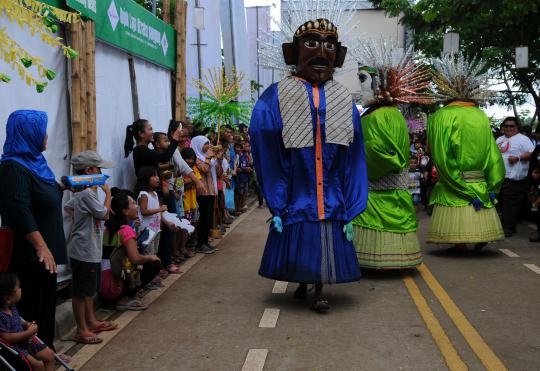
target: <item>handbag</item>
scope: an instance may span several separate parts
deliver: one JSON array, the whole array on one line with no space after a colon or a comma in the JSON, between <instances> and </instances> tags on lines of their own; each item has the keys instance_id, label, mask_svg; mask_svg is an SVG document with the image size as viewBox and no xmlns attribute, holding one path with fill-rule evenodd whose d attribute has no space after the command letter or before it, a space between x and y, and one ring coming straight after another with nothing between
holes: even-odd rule
<instances>
[{"instance_id":1,"label":"handbag","mask_svg":"<svg viewBox=\"0 0 540 371\"><path fill-rule=\"evenodd\" d=\"M14 240L13 233L9 227L0 227L0 272L7 272L9 267L13 250Z\"/></svg>"},{"instance_id":2,"label":"handbag","mask_svg":"<svg viewBox=\"0 0 540 371\"><path fill-rule=\"evenodd\" d=\"M113 276L112 271L110 267L110 262L107 266L102 261L101 282L101 286L99 292L101 298L106 302L113 302L117 300L121 295L123 291L124 287L124 282L121 280L116 280Z\"/></svg>"}]
</instances>

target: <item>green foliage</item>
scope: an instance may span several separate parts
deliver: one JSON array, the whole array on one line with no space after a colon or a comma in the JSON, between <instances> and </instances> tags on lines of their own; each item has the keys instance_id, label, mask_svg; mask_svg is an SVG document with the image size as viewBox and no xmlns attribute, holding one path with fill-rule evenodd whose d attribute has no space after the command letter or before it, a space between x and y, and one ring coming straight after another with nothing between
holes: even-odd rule
<instances>
[{"instance_id":1,"label":"green foliage","mask_svg":"<svg viewBox=\"0 0 540 371\"><path fill-rule=\"evenodd\" d=\"M148 10L148 11L152 12L152 1L150 0L136 0L134 1ZM162 0L158 0L157 2L156 9L156 16L161 19L163 19L163 4ZM173 23L175 6L176 2L176 0L170 0L170 17L171 23Z\"/></svg>"},{"instance_id":2,"label":"green foliage","mask_svg":"<svg viewBox=\"0 0 540 371\"><path fill-rule=\"evenodd\" d=\"M249 122L253 105L252 101L245 101L241 102L235 101L231 101L225 104L221 104L217 101L213 99L205 99L201 100L194 98L188 98L188 112L193 121L199 122L205 127L217 127L219 121L221 126L226 125L236 126L236 122Z\"/></svg>"},{"instance_id":3,"label":"green foliage","mask_svg":"<svg viewBox=\"0 0 540 371\"><path fill-rule=\"evenodd\" d=\"M501 74L503 68L510 73L512 79L522 93L531 94L536 103L538 111L540 108L540 71L538 67L540 60L540 1L512 0L419 0L415 2L404 0L371 0L375 5L385 10L388 15L395 17L402 15L401 23L414 30L413 40L415 47L430 57L439 56L442 51L444 33L451 31L459 33L461 50L469 57L481 57L487 62L487 66ZM529 69L516 69L514 65L515 59L515 50L516 46L529 46Z\"/></svg>"}]
</instances>

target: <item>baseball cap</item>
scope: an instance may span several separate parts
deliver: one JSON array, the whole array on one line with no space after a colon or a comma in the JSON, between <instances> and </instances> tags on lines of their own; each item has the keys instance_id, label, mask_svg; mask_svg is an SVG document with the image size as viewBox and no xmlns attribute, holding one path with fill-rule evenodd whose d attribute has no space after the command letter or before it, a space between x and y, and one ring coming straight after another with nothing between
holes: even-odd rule
<instances>
[{"instance_id":1,"label":"baseball cap","mask_svg":"<svg viewBox=\"0 0 540 371\"><path fill-rule=\"evenodd\" d=\"M113 162L104 160L96 151L83 151L72 157L71 162L74 170L82 170L90 167L105 168L113 168L114 166Z\"/></svg>"}]
</instances>

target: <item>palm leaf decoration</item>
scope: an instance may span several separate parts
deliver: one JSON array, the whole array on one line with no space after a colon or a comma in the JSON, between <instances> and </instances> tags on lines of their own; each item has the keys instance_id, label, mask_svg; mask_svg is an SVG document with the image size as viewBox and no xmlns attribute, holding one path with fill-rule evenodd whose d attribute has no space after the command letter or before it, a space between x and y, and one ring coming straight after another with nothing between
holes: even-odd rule
<instances>
[{"instance_id":1,"label":"palm leaf decoration","mask_svg":"<svg viewBox=\"0 0 540 371\"><path fill-rule=\"evenodd\" d=\"M202 99L188 98L188 112L194 121L202 122L205 127L215 127L219 135L221 127L228 124L235 126L237 120L241 122L249 122L251 113L253 106L253 102L249 101L237 101L238 97L243 94L241 86L245 76L243 73L237 74L234 69L231 77L228 78L223 68L217 68L213 69L208 69L201 80L193 79L193 86L200 92Z\"/></svg>"}]
</instances>

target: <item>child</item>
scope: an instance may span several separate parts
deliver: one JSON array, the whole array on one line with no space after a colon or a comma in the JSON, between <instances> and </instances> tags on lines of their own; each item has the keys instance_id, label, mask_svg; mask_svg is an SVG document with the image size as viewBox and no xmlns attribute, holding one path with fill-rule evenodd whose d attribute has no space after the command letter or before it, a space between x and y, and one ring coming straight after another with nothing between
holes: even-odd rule
<instances>
[{"instance_id":1,"label":"child","mask_svg":"<svg viewBox=\"0 0 540 371\"><path fill-rule=\"evenodd\" d=\"M180 210L179 209L176 200L177 193L183 193L183 184L181 189L176 189L178 174L181 172L191 172L189 166L182 160L178 161L175 157L179 152L175 149L175 153L169 162L160 164L160 168L162 187L162 191L161 195L164 203L167 207L168 212L178 215ZM164 227L161 233L160 243L158 249L158 253L163 264L169 273L180 273L180 270L173 260L177 246L177 236L175 230ZM170 146L170 142L169 138L165 133L158 132L154 134L153 145L157 152L166 152ZM168 175L163 175L168 172Z\"/></svg>"},{"instance_id":2,"label":"child","mask_svg":"<svg viewBox=\"0 0 540 371\"><path fill-rule=\"evenodd\" d=\"M195 186L190 177L184 176L184 188L183 207L186 220L187 219L191 222L193 222L195 212L197 207L196 196L196 191ZM192 148L184 148L181 152L181 156L192 169L198 180L203 179L196 165L196 154Z\"/></svg>"},{"instance_id":3,"label":"child","mask_svg":"<svg viewBox=\"0 0 540 371\"><path fill-rule=\"evenodd\" d=\"M185 218L193 224L196 220L197 206L197 199L196 201L197 194L195 186L193 182L190 177L184 176L184 188L183 207ZM186 162L193 170L195 176L200 180L202 177L199 171L197 166L195 166L196 162L196 154L192 148L184 148L181 152L181 156ZM184 253L185 257L194 257L194 252L186 248Z\"/></svg>"},{"instance_id":4,"label":"child","mask_svg":"<svg viewBox=\"0 0 540 371\"><path fill-rule=\"evenodd\" d=\"M233 216L239 216L241 207L240 206L241 195L239 187L238 172L239 160L243 150L243 146L241 142L234 143L234 152L235 152L232 169L233 177L235 182L234 197L235 208Z\"/></svg>"},{"instance_id":5,"label":"child","mask_svg":"<svg viewBox=\"0 0 540 371\"><path fill-rule=\"evenodd\" d=\"M222 168L218 162L216 155L210 147L210 143L208 139L203 136L198 136L192 139L192 147L196 155L197 159L196 165L201 175L205 188L204 190L197 189L197 202L199 209L199 222L197 228L197 252L207 254L215 253L215 249L208 245L209 239L209 231L214 225L214 208L216 200L217 188L216 190L217 177L221 176L222 172Z\"/></svg>"},{"instance_id":6,"label":"child","mask_svg":"<svg viewBox=\"0 0 540 371\"><path fill-rule=\"evenodd\" d=\"M250 177L253 172L253 163L250 159L250 145L247 141L243 145L242 152L238 156L238 160L236 168L238 192L239 198L238 205L240 209L236 211L244 212L247 210L246 205L247 198L249 189L249 183Z\"/></svg>"},{"instance_id":7,"label":"child","mask_svg":"<svg viewBox=\"0 0 540 371\"><path fill-rule=\"evenodd\" d=\"M152 255L157 253L162 261L166 270L161 274L172 273L180 273L179 267L171 263L171 253L172 243L171 239L161 242L161 226L162 222L170 231L177 231L176 227L162 219L161 214L168 211L168 207L161 204L156 190L160 189L161 183L157 169L152 167L142 167L139 172L136 188L138 193L137 200L139 207L139 215L141 226L141 231L148 229L156 233L155 237L147 246L146 254Z\"/></svg>"},{"instance_id":8,"label":"child","mask_svg":"<svg viewBox=\"0 0 540 371\"><path fill-rule=\"evenodd\" d=\"M421 194L420 183L422 176L421 172L418 169L418 160L415 156L410 159L409 172L409 191L411 194L413 199L413 203L416 207L420 204L421 200Z\"/></svg>"},{"instance_id":9,"label":"child","mask_svg":"<svg viewBox=\"0 0 540 371\"><path fill-rule=\"evenodd\" d=\"M130 225L138 218L138 208L136 203L133 198L129 196L129 192L115 189L111 203L111 208L112 212L110 217L105 223L108 240L103 242L110 245L116 240L116 246L110 257L110 261L113 278L118 281L124 281L124 290L122 299L116 305L116 310L129 310L138 311L147 309L149 307L136 297L137 291L155 279L160 270L161 263L159 258L154 254L143 255L139 253L137 243L137 236L134 230Z\"/></svg>"},{"instance_id":10,"label":"child","mask_svg":"<svg viewBox=\"0 0 540 371\"><path fill-rule=\"evenodd\" d=\"M34 337L38 332L38 328L35 322L29 323L23 320L20 316L15 305L20 301L22 294L18 278L15 274L7 273L0 273L0 301L1 305L0 318L0 338L15 348L21 354L26 357L34 371L52 371L56 369L53 351L44 344L37 341Z\"/></svg>"},{"instance_id":11,"label":"child","mask_svg":"<svg viewBox=\"0 0 540 371\"><path fill-rule=\"evenodd\" d=\"M146 254L151 255L156 254L158 250L161 228L161 213L167 211L167 206L161 205L156 191L160 186L160 180L157 169L152 167L142 167L138 173L138 177L136 186L137 200L139 207L140 230L148 229L156 233L154 240L147 245Z\"/></svg>"},{"instance_id":12,"label":"child","mask_svg":"<svg viewBox=\"0 0 540 371\"><path fill-rule=\"evenodd\" d=\"M97 333L116 329L117 325L107 321L98 321L95 316L93 299L98 290L99 282L101 276L100 267L102 254L101 221L107 219L109 214L111 198L109 187L106 183L101 187L105 194L105 200L103 204L98 198L97 187L91 187L75 193L71 200L66 204L65 209L67 213L73 216L73 225L70 238L68 242L68 250L73 280L73 293L72 304L77 326L77 330L73 340L79 343L88 344L97 344L102 342ZM71 161L74 171L78 175L100 174L102 168L112 168L113 164L102 159L100 155L93 151L84 151L74 156Z\"/></svg>"}]
</instances>

